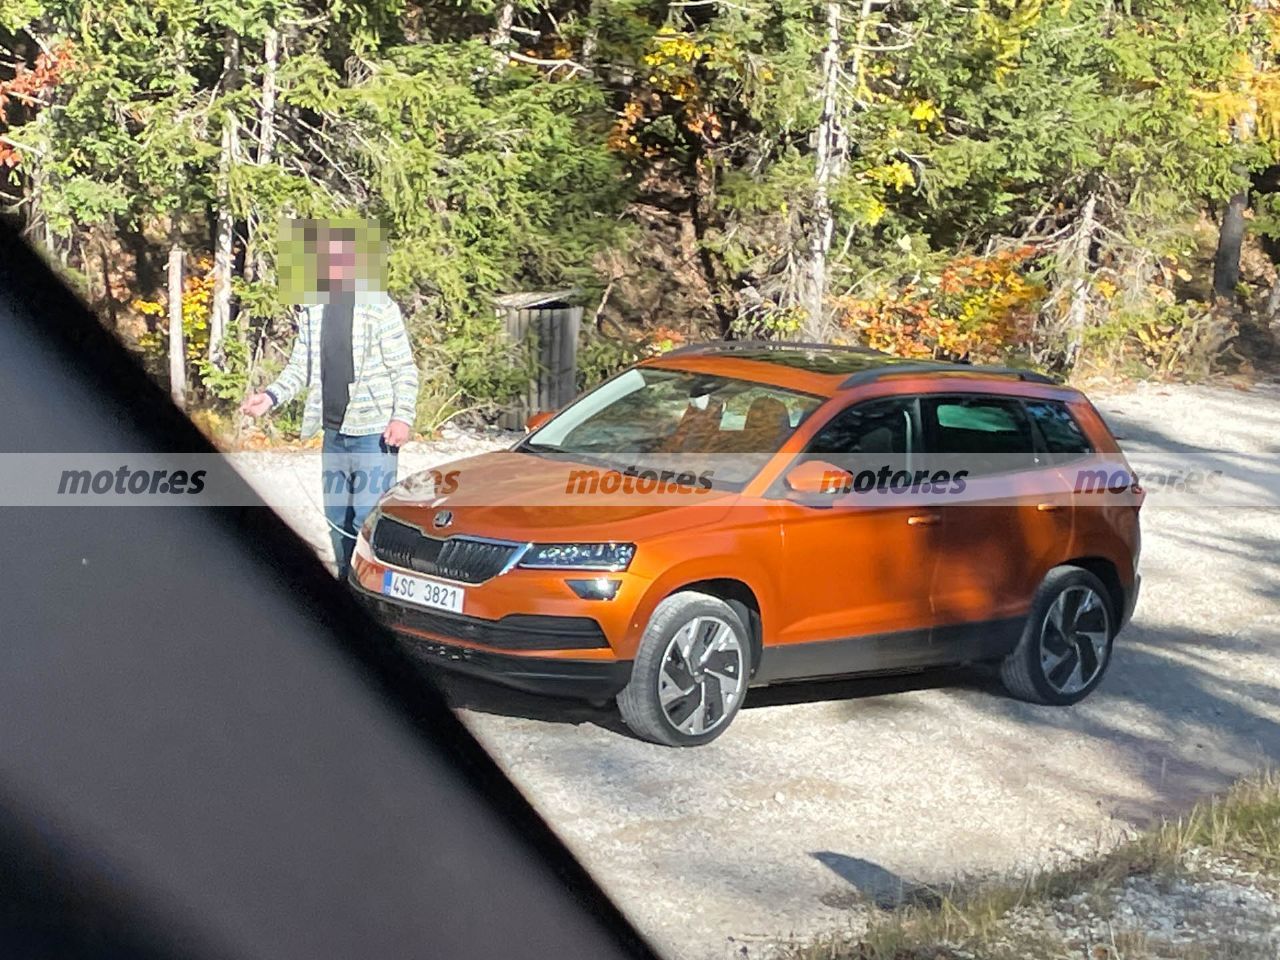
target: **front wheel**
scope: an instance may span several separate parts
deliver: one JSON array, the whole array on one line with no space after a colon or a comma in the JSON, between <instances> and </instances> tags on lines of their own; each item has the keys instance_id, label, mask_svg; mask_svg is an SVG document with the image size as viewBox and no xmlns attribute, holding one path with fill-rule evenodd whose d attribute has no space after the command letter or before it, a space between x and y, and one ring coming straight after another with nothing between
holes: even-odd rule
<instances>
[{"instance_id":1,"label":"front wheel","mask_svg":"<svg viewBox=\"0 0 1280 960\"><path fill-rule=\"evenodd\" d=\"M1095 575L1082 568L1063 566L1051 570L1037 591L1019 644L1001 665L1001 678L1009 692L1020 699L1035 703L1054 705L1070 705L1084 698L1098 685L1110 661L1114 636L1111 600L1105 587Z\"/></svg>"},{"instance_id":2,"label":"front wheel","mask_svg":"<svg viewBox=\"0 0 1280 960\"><path fill-rule=\"evenodd\" d=\"M742 705L751 666L747 628L730 605L710 595L689 591L666 597L654 611L635 657L630 682L616 698L623 720L638 737L667 746L695 746L709 742L724 732Z\"/></svg>"}]
</instances>

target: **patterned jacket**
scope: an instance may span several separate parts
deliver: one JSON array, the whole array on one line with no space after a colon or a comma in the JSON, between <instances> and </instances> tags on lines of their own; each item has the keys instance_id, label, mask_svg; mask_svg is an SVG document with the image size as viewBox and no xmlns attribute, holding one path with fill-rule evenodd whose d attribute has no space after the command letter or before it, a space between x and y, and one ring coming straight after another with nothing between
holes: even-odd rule
<instances>
[{"instance_id":1,"label":"patterned jacket","mask_svg":"<svg viewBox=\"0 0 1280 960\"><path fill-rule=\"evenodd\" d=\"M375 294L356 300L352 324L352 344L355 378L349 389L349 402L340 432L350 435L381 434L392 419L414 424L418 386L418 374L400 309L386 294ZM322 427L321 350L322 305L308 305L298 311L298 331L288 363L279 376L266 390L278 405L288 402L305 389L306 395L301 433L304 440L318 433Z\"/></svg>"}]
</instances>

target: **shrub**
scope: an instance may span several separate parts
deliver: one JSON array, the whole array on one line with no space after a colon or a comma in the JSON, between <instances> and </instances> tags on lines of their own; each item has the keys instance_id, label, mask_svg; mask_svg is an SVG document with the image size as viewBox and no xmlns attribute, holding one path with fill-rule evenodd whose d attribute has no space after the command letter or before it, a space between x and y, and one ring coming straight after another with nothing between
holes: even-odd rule
<instances>
[{"instance_id":1,"label":"shrub","mask_svg":"<svg viewBox=\"0 0 1280 960\"><path fill-rule=\"evenodd\" d=\"M846 298L836 303L839 327L873 348L906 357L988 362L1005 360L1012 354L1025 351L1033 336L1037 314L1045 296L1045 288L1031 268L1036 249L1024 247L983 256L961 256L947 263L937 276L912 281L899 288L883 291L868 299Z\"/></svg>"}]
</instances>

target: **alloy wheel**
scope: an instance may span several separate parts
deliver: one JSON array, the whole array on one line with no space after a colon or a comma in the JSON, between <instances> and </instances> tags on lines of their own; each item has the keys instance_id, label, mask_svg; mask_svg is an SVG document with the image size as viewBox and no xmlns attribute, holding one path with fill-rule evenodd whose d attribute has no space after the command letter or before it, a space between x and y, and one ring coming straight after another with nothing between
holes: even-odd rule
<instances>
[{"instance_id":1,"label":"alloy wheel","mask_svg":"<svg viewBox=\"0 0 1280 960\"><path fill-rule=\"evenodd\" d=\"M1088 687L1104 669L1109 650L1110 624L1106 604L1101 596L1089 586L1071 586L1061 592L1047 611L1042 627L1040 644L1041 666L1045 679L1061 695L1072 695Z\"/></svg>"},{"instance_id":2,"label":"alloy wheel","mask_svg":"<svg viewBox=\"0 0 1280 960\"><path fill-rule=\"evenodd\" d=\"M658 699L665 717L672 727L684 734L699 735L713 730L723 722L743 695L745 684L743 651L740 638L728 623L715 616L694 617L673 635L664 654L658 680Z\"/></svg>"}]
</instances>

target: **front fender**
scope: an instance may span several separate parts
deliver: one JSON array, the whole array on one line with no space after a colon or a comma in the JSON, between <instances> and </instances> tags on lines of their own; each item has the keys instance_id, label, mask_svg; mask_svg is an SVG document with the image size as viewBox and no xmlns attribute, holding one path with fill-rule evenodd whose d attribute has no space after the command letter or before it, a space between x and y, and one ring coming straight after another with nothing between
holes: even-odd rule
<instances>
[{"instance_id":1,"label":"front fender","mask_svg":"<svg viewBox=\"0 0 1280 960\"><path fill-rule=\"evenodd\" d=\"M741 538L727 535L703 536L697 540L698 555L669 565L655 576L635 608L624 639L625 649L618 651L618 655L633 658L653 612L662 600L688 586L701 581L725 579L741 582L752 592L758 602L764 637L770 634L778 605L776 572L770 566L780 555L781 538L776 529L745 544Z\"/></svg>"}]
</instances>

